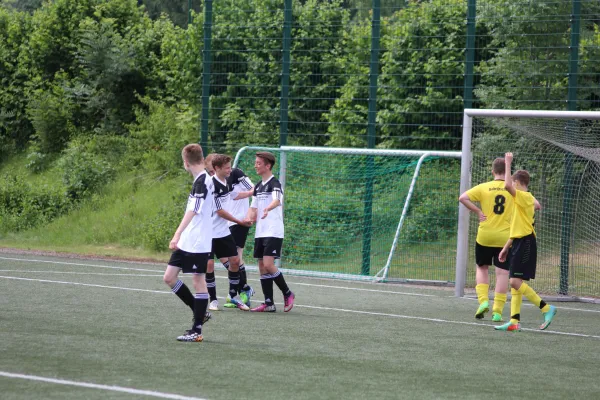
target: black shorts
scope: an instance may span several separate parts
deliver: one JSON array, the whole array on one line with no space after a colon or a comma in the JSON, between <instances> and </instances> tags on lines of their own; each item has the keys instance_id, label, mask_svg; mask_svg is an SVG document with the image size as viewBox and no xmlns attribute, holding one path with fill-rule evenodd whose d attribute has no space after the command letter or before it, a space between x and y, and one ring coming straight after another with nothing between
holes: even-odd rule
<instances>
[{"instance_id":1,"label":"black shorts","mask_svg":"<svg viewBox=\"0 0 600 400\"><path fill-rule=\"evenodd\" d=\"M522 238L514 239L510 250L508 259L509 265L509 276L512 278L520 278L524 280L534 279L536 272L537 250L536 238L534 234L529 235Z\"/></svg>"},{"instance_id":2,"label":"black shorts","mask_svg":"<svg viewBox=\"0 0 600 400\"><path fill-rule=\"evenodd\" d=\"M501 262L498 257L503 247L490 247L481 245L478 243L476 243L475 252L475 257L477 266L486 266L493 265L501 269L505 270L509 270L509 266L507 261Z\"/></svg>"},{"instance_id":3,"label":"black shorts","mask_svg":"<svg viewBox=\"0 0 600 400\"><path fill-rule=\"evenodd\" d=\"M236 224L229 227L232 236L233 236L235 243L238 248L244 248L250 228L245 226L239 225Z\"/></svg>"},{"instance_id":4,"label":"black shorts","mask_svg":"<svg viewBox=\"0 0 600 400\"><path fill-rule=\"evenodd\" d=\"M220 259L221 258L226 258L238 256L236 244L232 235L230 235L220 238L216 238L212 239L212 250L210 254L210 260L215 256Z\"/></svg>"},{"instance_id":5,"label":"black shorts","mask_svg":"<svg viewBox=\"0 0 600 400\"><path fill-rule=\"evenodd\" d=\"M189 273L202 274L206 273L209 256L210 253L191 253L178 249L172 252L168 265L176 267L181 269L183 273Z\"/></svg>"},{"instance_id":6,"label":"black shorts","mask_svg":"<svg viewBox=\"0 0 600 400\"><path fill-rule=\"evenodd\" d=\"M261 259L265 256L270 256L276 258L276 259L280 258L283 241L283 238L269 237L264 237L262 238L255 238L254 251L254 258Z\"/></svg>"}]
</instances>

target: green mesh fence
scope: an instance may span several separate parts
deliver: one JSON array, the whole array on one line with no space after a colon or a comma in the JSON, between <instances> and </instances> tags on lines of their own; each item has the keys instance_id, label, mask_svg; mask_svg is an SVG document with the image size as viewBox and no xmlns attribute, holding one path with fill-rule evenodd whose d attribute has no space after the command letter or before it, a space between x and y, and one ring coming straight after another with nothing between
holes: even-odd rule
<instances>
[{"instance_id":1,"label":"green mesh fence","mask_svg":"<svg viewBox=\"0 0 600 400\"><path fill-rule=\"evenodd\" d=\"M491 163L494 158L503 156L506 151L514 152L514 169L527 169L531 176L530 190L542 205L543 209L536 213L535 227L538 239L538 258L536 279L533 284L536 290L547 293L577 296L598 296L600 292L600 218L597 211L600 200L600 122L589 120L570 120L527 118L487 118L475 117L473 121L473 153L472 176L473 184L491 179ZM471 217L471 237L476 232L477 218ZM470 285L474 284L474 268L470 268ZM472 247L469 265L474 265Z\"/></svg>"},{"instance_id":2,"label":"green mesh fence","mask_svg":"<svg viewBox=\"0 0 600 400\"><path fill-rule=\"evenodd\" d=\"M595 0L427 0L329 0L221 0L212 2L212 41L203 58L210 54L209 107L207 142L208 150L235 154L242 146L277 146L281 144L307 146L439 150L461 150L463 107L553 110L593 110L600 106L600 80L600 4ZM433 251L416 233L409 237L402 237L392 260L391 276L402 270L398 277L453 281L452 258L444 252L453 247L451 234L442 240L439 251ZM458 169L452 160L428 160L415 190L416 196L458 180ZM408 227L419 218L429 218L427 212L455 219L457 190L439 189L435 196L421 200L440 203L422 207L423 216L408 214L406 222ZM354 233L356 241L346 245L357 251L349 258L362 257L362 233ZM372 265L380 265L386 251L375 249L371 250ZM292 260L298 267L312 257L297 252ZM196 37L201 38L200 30L206 30L206 18L198 15ZM397 190L392 204L402 204L405 193ZM286 218L295 218L292 212L299 207L292 202ZM445 225L438 230L445 236L452 229ZM287 194L293 198L294 186L290 186ZM469 8L474 11L471 20L467 18ZM384 229L393 230L394 222ZM378 214L373 210L374 224Z\"/></svg>"},{"instance_id":3,"label":"green mesh fence","mask_svg":"<svg viewBox=\"0 0 600 400\"><path fill-rule=\"evenodd\" d=\"M396 250L390 258L390 252L420 154L404 155L369 155L336 153L326 154L307 151L285 151L285 172L281 171L282 153L281 149L270 149L279 157L274 172L285 185L284 218L286 232L281 266L291 269L328 274L346 274L373 277L378 274L386 279L453 280L455 263L457 203L460 163L457 152L453 159L434 157L425 158L416 181ZM259 178L253 171L256 147L240 152L238 164L256 183ZM390 259L389 274L383 276L381 271ZM246 249L246 257L252 257L252 245Z\"/></svg>"}]
</instances>

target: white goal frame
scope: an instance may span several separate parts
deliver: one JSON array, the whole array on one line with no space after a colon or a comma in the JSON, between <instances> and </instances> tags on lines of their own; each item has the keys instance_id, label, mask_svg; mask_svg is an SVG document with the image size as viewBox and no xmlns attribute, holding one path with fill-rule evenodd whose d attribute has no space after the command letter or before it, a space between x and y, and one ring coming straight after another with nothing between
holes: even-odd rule
<instances>
[{"instance_id":1,"label":"white goal frame","mask_svg":"<svg viewBox=\"0 0 600 400\"><path fill-rule=\"evenodd\" d=\"M472 142L473 120L474 117L507 118L516 118L563 119L581 119L600 120L600 112L586 111L553 111L531 110L503 110L481 109L465 109L463 117L462 153L461 168L460 193L463 193L471 187L471 175L472 153L471 146ZM469 210L462 205L459 208L457 238L456 272L455 285L455 296L459 297L463 297L466 284L466 275L468 266L469 236Z\"/></svg>"},{"instance_id":2,"label":"white goal frame","mask_svg":"<svg viewBox=\"0 0 600 400\"><path fill-rule=\"evenodd\" d=\"M271 151L280 153L279 172L279 180L285 193L285 188L287 172L287 154L294 153L337 154L386 156L410 156L419 157L404 204L399 220L392 245L385 266L371 266L380 269L375 275L360 275L337 273L332 273L304 270L280 268L285 272L296 275L344 279L378 282L388 281L389 272L394 253L397 248L401 230L407 214L415 185L423 162L429 157L452 158L461 158L461 151L455 151L398 150L353 148L313 147L291 146L269 147L246 146L240 149L237 153L232 166L236 168L243 153L249 151ZM418 282L418 280L403 279L407 282Z\"/></svg>"}]
</instances>

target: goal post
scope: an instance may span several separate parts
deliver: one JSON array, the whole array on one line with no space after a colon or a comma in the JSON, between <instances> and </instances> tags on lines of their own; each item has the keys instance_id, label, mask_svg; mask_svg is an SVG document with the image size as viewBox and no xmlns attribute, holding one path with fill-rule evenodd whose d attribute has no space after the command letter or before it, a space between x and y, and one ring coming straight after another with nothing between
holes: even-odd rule
<instances>
[{"instance_id":1,"label":"goal post","mask_svg":"<svg viewBox=\"0 0 600 400\"><path fill-rule=\"evenodd\" d=\"M451 282L454 278L454 243L459 175L458 170L461 154L457 151L426 151L287 146L275 147L260 147L248 146L239 150L232 164L246 170L252 168L256 151L271 151L279 158L275 173L284 187L284 203L286 232L282 260L283 270L299 275L373 281L436 281ZM427 239L419 242L418 235L430 239L431 253L435 253L436 246L442 247L447 261L446 273L440 273L438 265L431 265L432 255L405 257L407 248L423 247ZM435 186L434 196L446 190L437 200L446 202L443 207L422 215L420 206L430 199L425 192ZM422 229L429 222L431 232ZM403 271L406 263L415 263ZM443 213L449 206L452 211Z\"/></svg>"},{"instance_id":2,"label":"goal post","mask_svg":"<svg viewBox=\"0 0 600 400\"><path fill-rule=\"evenodd\" d=\"M600 218L595 210L600 202L600 112L464 109L460 190L464 192L469 186L491 180L491 163L495 157L501 157L508 151L515 153L514 169L528 169L532 179L529 189L542 205L542 210L536 213L535 227L538 238L537 276L535 282L536 290L544 293L575 298L600 296ZM477 226L476 218L471 216L465 206L459 208L457 237L455 295L463 297L465 288L473 280L470 266L475 264L473 258L474 237Z\"/></svg>"}]
</instances>

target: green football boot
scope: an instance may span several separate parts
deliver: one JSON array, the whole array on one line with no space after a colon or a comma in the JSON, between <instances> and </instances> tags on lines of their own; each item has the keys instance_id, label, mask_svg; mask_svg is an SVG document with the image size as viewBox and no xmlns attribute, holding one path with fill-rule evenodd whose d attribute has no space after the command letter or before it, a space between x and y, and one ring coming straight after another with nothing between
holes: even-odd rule
<instances>
[{"instance_id":1,"label":"green football boot","mask_svg":"<svg viewBox=\"0 0 600 400\"><path fill-rule=\"evenodd\" d=\"M499 326L495 326L495 330L511 332L516 332L521 331L521 328L520 323L514 324L510 322L507 323Z\"/></svg>"},{"instance_id":2,"label":"green football boot","mask_svg":"<svg viewBox=\"0 0 600 400\"><path fill-rule=\"evenodd\" d=\"M486 313L489 312L489 303L488 301L484 301L484 302L480 304L475 316L476 319L482 319L484 318Z\"/></svg>"},{"instance_id":3,"label":"green football boot","mask_svg":"<svg viewBox=\"0 0 600 400\"><path fill-rule=\"evenodd\" d=\"M232 304L230 295L227 295L225 303L223 306L223 307L228 308L237 308L237 307L233 302Z\"/></svg>"},{"instance_id":4,"label":"green football boot","mask_svg":"<svg viewBox=\"0 0 600 400\"><path fill-rule=\"evenodd\" d=\"M500 313L494 312L492 315L492 321L495 322L503 322L502 315Z\"/></svg>"},{"instance_id":5,"label":"green football boot","mask_svg":"<svg viewBox=\"0 0 600 400\"><path fill-rule=\"evenodd\" d=\"M545 313L543 313L544 321L540 327L541 330L544 330L549 326L553 319L556 314L557 310L555 306L551 305L549 311Z\"/></svg>"}]
</instances>

